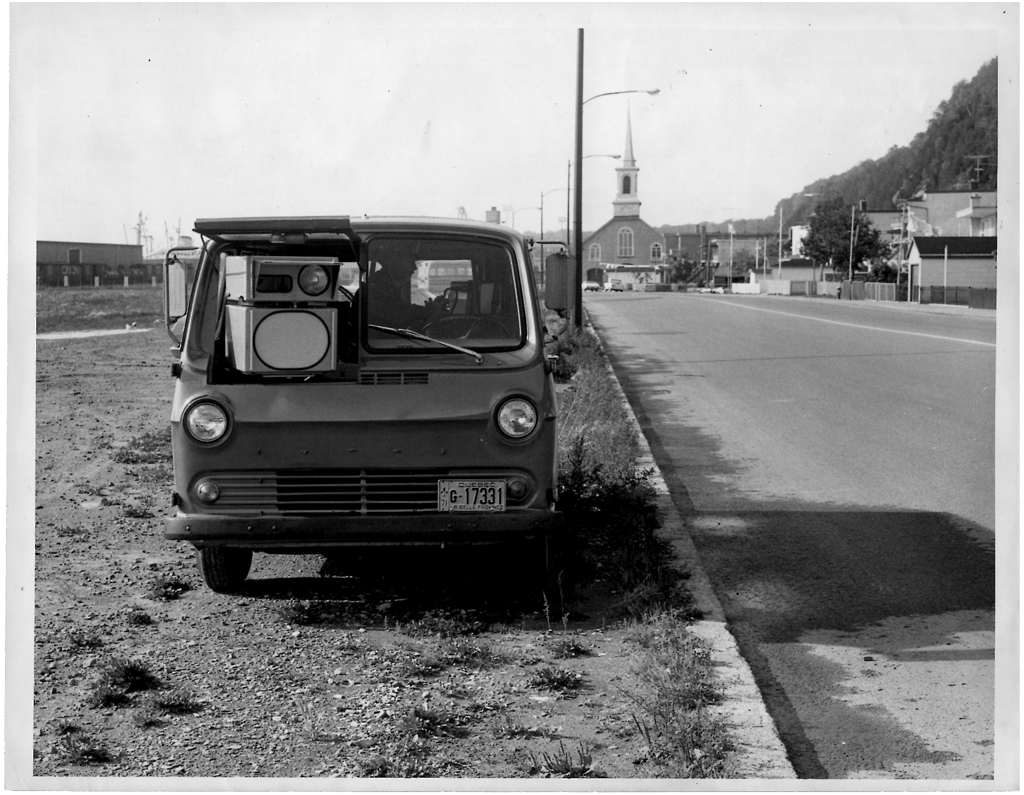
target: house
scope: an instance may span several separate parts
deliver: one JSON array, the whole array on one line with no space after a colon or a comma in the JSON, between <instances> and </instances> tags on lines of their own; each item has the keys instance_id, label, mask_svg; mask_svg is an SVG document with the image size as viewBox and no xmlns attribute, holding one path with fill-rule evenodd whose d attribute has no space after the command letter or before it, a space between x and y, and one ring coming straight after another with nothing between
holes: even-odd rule
<instances>
[{"instance_id":1,"label":"house","mask_svg":"<svg viewBox=\"0 0 1024 795\"><path fill-rule=\"evenodd\" d=\"M995 236L997 227L996 191L961 191L923 191L901 204L907 215L907 229L911 234L920 235L956 237L977 236Z\"/></svg>"},{"instance_id":2,"label":"house","mask_svg":"<svg viewBox=\"0 0 1024 795\"><path fill-rule=\"evenodd\" d=\"M615 169L617 188L612 218L584 239L582 247L584 280L603 282L612 278L619 279L628 290L634 285L664 281L667 265L665 236L640 218L640 202L638 194L638 169L634 156L630 116L627 115L626 140L621 165Z\"/></svg>"},{"instance_id":3,"label":"house","mask_svg":"<svg viewBox=\"0 0 1024 795\"><path fill-rule=\"evenodd\" d=\"M920 236L913 239L908 260L913 286L922 288L939 287L955 287L996 290L997 237L932 237Z\"/></svg>"}]
</instances>

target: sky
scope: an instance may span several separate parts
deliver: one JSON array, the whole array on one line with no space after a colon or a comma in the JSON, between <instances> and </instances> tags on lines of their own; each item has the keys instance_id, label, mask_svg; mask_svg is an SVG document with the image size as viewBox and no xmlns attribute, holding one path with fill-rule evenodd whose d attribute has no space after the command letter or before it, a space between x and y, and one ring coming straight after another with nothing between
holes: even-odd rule
<instances>
[{"instance_id":1,"label":"sky","mask_svg":"<svg viewBox=\"0 0 1024 795\"><path fill-rule=\"evenodd\" d=\"M454 4L34 3L10 5L11 159L27 168L9 194L40 240L134 243L140 212L156 249L201 217L284 215L423 215L482 219L493 206L517 229L538 232L543 201L545 230L564 226L574 145L578 29L584 29L584 99L609 92L636 92L598 97L584 107L584 175L583 229L594 230L611 216L618 160L600 155L622 155L630 114L642 217L653 226L772 216L777 202L816 181L910 143L959 80L970 80L985 62L1007 52L1019 69L1017 9L1009 4L483 3Z\"/></svg>"}]
</instances>

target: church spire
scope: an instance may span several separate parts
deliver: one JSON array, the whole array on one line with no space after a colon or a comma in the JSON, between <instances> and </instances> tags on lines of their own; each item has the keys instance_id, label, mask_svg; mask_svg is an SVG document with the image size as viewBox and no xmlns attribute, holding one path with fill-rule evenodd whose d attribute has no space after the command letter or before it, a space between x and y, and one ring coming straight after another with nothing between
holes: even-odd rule
<instances>
[{"instance_id":1,"label":"church spire","mask_svg":"<svg viewBox=\"0 0 1024 795\"><path fill-rule=\"evenodd\" d=\"M627 105L627 122L626 139L623 158L623 165L630 167L635 166L635 161L633 153L633 148L630 111Z\"/></svg>"},{"instance_id":2,"label":"church spire","mask_svg":"<svg viewBox=\"0 0 1024 795\"><path fill-rule=\"evenodd\" d=\"M641 203L638 198L637 184L638 172L634 156L630 114L627 106L627 124L625 146L623 156L621 161L622 165L616 168L617 194L613 204L613 216L618 217L639 217Z\"/></svg>"}]
</instances>

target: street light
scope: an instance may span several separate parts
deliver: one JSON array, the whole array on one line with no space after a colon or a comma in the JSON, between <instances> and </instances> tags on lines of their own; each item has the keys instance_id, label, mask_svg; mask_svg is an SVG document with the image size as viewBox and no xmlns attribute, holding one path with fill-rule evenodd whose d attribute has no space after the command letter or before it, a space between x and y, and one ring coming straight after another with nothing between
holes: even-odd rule
<instances>
[{"instance_id":1,"label":"street light","mask_svg":"<svg viewBox=\"0 0 1024 795\"><path fill-rule=\"evenodd\" d=\"M512 211L512 228L515 229L515 216L518 212L526 210L540 210L543 208L537 207L522 207Z\"/></svg>"},{"instance_id":2,"label":"street light","mask_svg":"<svg viewBox=\"0 0 1024 795\"><path fill-rule=\"evenodd\" d=\"M576 124L575 137L575 159L577 166L575 176L575 192L574 215L575 230L573 247L576 252L574 318L574 325L577 330L582 329L582 239L582 171L580 167L583 156L582 152L583 138L583 107L586 103L603 96L632 93L645 93L654 96L660 93L660 89L640 90L629 90L605 92L583 100L584 29L580 28L578 32L577 65Z\"/></svg>"},{"instance_id":3,"label":"street light","mask_svg":"<svg viewBox=\"0 0 1024 795\"><path fill-rule=\"evenodd\" d=\"M652 89L650 90L627 90L601 93L589 98L582 103L584 105L592 100L600 97L619 94L640 93L646 93L652 96L656 96L660 93L660 89Z\"/></svg>"}]
</instances>

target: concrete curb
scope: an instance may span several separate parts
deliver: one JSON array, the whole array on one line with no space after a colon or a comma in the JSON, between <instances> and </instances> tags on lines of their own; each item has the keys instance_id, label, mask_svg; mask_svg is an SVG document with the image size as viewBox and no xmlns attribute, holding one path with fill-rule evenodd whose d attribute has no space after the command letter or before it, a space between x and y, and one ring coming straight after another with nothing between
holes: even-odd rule
<instances>
[{"instance_id":1,"label":"concrete curb","mask_svg":"<svg viewBox=\"0 0 1024 795\"><path fill-rule=\"evenodd\" d=\"M672 501L669 490L633 410L606 354L605 365L616 392L636 433L640 448L638 468L652 470L650 482L656 493L656 502L662 522L659 532L670 543L679 565L691 572L687 584L705 618L690 626L691 631L711 648L716 676L723 686L725 697L718 713L725 719L734 749L730 760L735 779L797 779L773 720L768 713L749 666L740 653L734 638L727 627L724 611L713 589L685 523ZM586 330L593 335L604 353L603 340L588 322Z\"/></svg>"}]
</instances>

